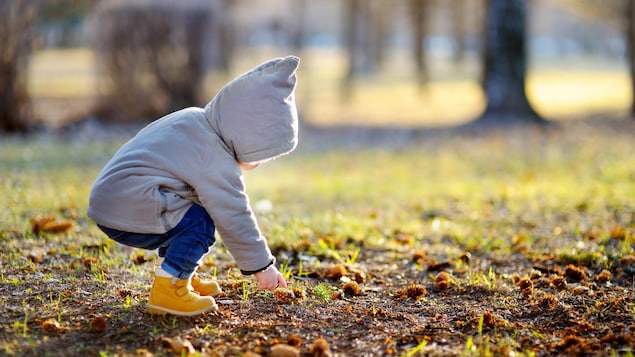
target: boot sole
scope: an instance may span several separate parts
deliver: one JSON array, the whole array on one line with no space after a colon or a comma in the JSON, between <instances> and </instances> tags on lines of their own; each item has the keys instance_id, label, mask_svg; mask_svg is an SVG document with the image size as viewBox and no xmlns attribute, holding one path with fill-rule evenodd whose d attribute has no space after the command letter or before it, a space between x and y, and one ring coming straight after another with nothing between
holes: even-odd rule
<instances>
[{"instance_id":1,"label":"boot sole","mask_svg":"<svg viewBox=\"0 0 635 357\"><path fill-rule=\"evenodd\" d=\"M162 307L154 305L148 304L147 309L148 313L156 315L163 315L168 314L180 316L192 316L204 313L206 312L218 310L218 306L215 304L202 309L197 310L193 311L180 311L169 309Z\"/></svg>"}]
</instances>

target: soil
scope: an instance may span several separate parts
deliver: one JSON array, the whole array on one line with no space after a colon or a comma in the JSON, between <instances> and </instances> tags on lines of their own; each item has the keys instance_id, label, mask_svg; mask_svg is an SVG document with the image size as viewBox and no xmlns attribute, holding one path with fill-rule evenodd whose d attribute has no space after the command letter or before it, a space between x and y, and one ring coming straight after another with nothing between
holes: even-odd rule
<instances>
[{"instance_id":1,"label":"soil","mask_svg":"<svg viewBox=\"0 0 635 357\"><path fill-rule=\"evenodd\" d=\"M507 256L496 256L483 252L465 252L454 259L438 261L422 252L413 253L406 243L402 249L364 249L353 265L341 264L321 256L322 268L312 270L305 267L300 277L299 264L306 251L277 249L276 254L291 257L295 283L292 288L278 290L273 293L256 291L253 281L232 275L233 260L226 254L216 253L212 258L219 273L217 277L224 291L217 299L220 311L196 317L153 316L144 312L154 264L136 256L137 273L101 264L103 247L84 246L85 257L81 260L66 252L72 248L64 240L44 242L30 239L10 251L2 247L3 256L21 256L11 267L3 263L3 282L0 286L4 312L0 318L5 354L24 355L171 355L189 351L188 355L237 356L249 352L267 356L370 356L401 355L418 347L427 355L493 354L580 355L601 355L632 352L635 347L634 280L635 256L630 254L606 263L571 263L554 256L531 257L521 251ZM321 283L328 285L327 296L320 295L316 287ZM205 278L212 278L210 270L199 272ZM497 273L492 277L489 267Z\"/></svg>"}]
</instances>

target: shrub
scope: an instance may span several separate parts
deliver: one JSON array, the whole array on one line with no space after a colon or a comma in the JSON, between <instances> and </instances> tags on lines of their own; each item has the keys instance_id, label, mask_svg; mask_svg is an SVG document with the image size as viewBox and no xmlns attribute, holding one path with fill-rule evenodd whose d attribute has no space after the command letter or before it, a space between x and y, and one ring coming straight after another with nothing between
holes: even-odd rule
<instances>
[{"instance_id":1,"label":"shrub","mask_svg":"<svg viewBox=\"0 0 635 357\"><path fill-rule=\"evenodd\" d=\"M129 122L141 119L155 118L168 112L199 104L198 99L206 70L205 61L206 42L218 13L214 2L194 1L114 1L102 2L96 11L96 28L95 45L102 97L96 113L101 119L118 122Z\"/></svg>"},{"instance_id":2,"label":"shrub","mask_svg":"<svg viewBox=\"0 0 635 357\"><path fill-rule=\"evenodd\" d=\"M0 0L0 132L26 132L30 125L31 104L27 89L27 79L28 65L35 41L35 23L37 15L37 3L32 0L17 1L9 0Z\"/></svg>"}]
</instances>

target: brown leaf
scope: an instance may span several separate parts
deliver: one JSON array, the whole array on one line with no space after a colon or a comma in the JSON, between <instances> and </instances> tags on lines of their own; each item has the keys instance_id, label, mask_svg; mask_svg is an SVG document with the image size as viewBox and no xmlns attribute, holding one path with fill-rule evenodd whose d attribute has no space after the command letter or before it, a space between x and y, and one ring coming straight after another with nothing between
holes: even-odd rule
<instances>
[{"instance_id":1,"label":"brown leaf","mask_svg":"<svg viewBox=\"0 0 635 357\"><path fill-rule=\"evenodd\" d=\"M330 355L329 347L328 343L325 339L321 338L317 338L314 342L310 349L311 352L314 356L319 357L325 357Z\"/></svg>"},{"instance_id":2,"label":"brown leaf","mask_svg":"<svg viewBox=\"0 0 635 357\"><path fill-rule=\"evenodd\" d=\"M290 346L286 344L279 344L272 347L270 352L270 356L273 357L296 357L300 356L300 352L297 348Z\"/></svg>"},{"instance_id":3,"label":"brown leaf","mask_svg":"<svg viewBox=\"0 0 635 357\"><path fill-rule=\"evenodd\" d=\"M288 343L290 346L297 347L301 347L302 343L302 340L300 336L295 335L291 334L288 339Z\"/></svg>"},{"instance_id":4,"label":"brown leaf","mask_svg":"<svg viewBox=\"0 0 635 357\"><path fill-rule=\"evenodd\" d=\"M41 324L42 330L46 333L55 333L60 332L64 330L61 326L57 320L51 318L46 320Z\"/></svg>"},{"instance_id":5,"label":"brown leaf","mask_svg":"<svg viewBox=\"0 0 635 357\"><path fill-rule=\"evenodd\" d=\"M98 260L97 258L93 257L86 257L82 259L82 264L86 270L90 271L92 268L97 266L99 261Z\"/></svg>"},{"instance_id":6,"label":"brown leaf","mask_svg":"<svg viewBox=\"0 0 635 357\"><path fill-rule=\"evenodd\" d=\"M328 267L323 270L323 276L328 279L334 280L338 280L339 279L347 274L347 270L345 266L342 264L338 264Z\"/></svg>"},{"instance_id":7,"label":"brown leaf","mask_svg":"<svg viewBox=\"0 0 635 357\"><path fill-rule=\"evenodd\" d=\"M452 266L452 262L450 261L449 261L438 263L431 261L429 261L427 270L432 272L433 271L442 271L442 270L450 268Z\"/></svg>"},{"instance_id":8,"label":"brown leaf","mask_svg":"<svg viewBox=\"0 0 635 357\"><path fill-rule=\"evenodd\" d=\"M294 293L289 289L279 288L273 291L273 293L274 297L279 301L283 303L289 303L295 299Z\"/></svg>"},{"instance_id":9,"label":"brown leaf","mask_svg":"<svg viewBox=\"0 0 635 357\"><path fill-rule=\"evenodd\" d=\"M164 337L160 339L162 343L172 349L176 353L181 355L184 351L186 355L192 355L197 353L192 344L189 340L184 340L180 338L172 338Z\"/></svg>"},{"instance_id":10,"label":"brown leaf","mask_svg":"<svg viewBox=\"0 0 635 357\"><path fill-rule=\"evenodd\" d=\"M44 253L40 250L33 250L27 254L27 259L34 263L39 263L42 261Z\"/></svg>"},{"instance_id":11,"label":"brown leaf","mask_svg":"<svg viewBox=\"0 0 635 357\"><path fill-rule=\"evenodd\" d=\"M244 357L261 357L261 354L254 352L249 351L243 354L241 355Z\"/></svg>"},{"instance_id":12,"label":"brown leaf","mask_svg":"<svg viewBox=\"0 0 635 357\"><path fill-rule=\"evenodd\" d=\"M349 281L343 285L343 290L346 295L351 296L356 296L361 294L361 290L357 282L353 281Z\"/></svg>"},{"instance_id":13,"label":"brown leaf","mask_svg":"<svg viewBox=\"0 0 635 357\"><path fill-rule=\"evenodd\" d=\"M45 215L47 216L43 216L32 218L31 221L31 229L34 234L37 235L41 232L41 228L46 223L54 221L54 216L50 215Z\"/></svg>"},{"instance_id":14,"label":"brown leaf","mask_svg":"<svg viewBox=\"0 0 635 357\"><path fill-rule=\"evenodd\" d=\"M106 319L102 316L97 316L93 317L90 323L90 329L93 331L99 332L103 332L105 331L107 327L107 323Z\"/></svg>"},{"instance_id":15,"label":"brown leaf","mask_svg":"<svg viewBox=\"0 0 635 357\"><path fill-rule=\"evenodd\" d=\"M64 220L56 221L54 215L45 215L47 216L42 216L31 219L31 229L36 236L42 232L51 233L63 233L68 231L74 226L74 222L70 220Z\"/></svg>"},{"instance_id":16,"label":"brown leaf","mask_svg":"<svg viewBox=\"0 0 635 357\"><path fill-rule=\"evenodd\" d=\"M73 221L67 220L63 220L59 221L56 221L48 222L40 227L40 230L49 233L64 233L68 231L72 228L74 224Z\"/></svg>"}]
</instances>

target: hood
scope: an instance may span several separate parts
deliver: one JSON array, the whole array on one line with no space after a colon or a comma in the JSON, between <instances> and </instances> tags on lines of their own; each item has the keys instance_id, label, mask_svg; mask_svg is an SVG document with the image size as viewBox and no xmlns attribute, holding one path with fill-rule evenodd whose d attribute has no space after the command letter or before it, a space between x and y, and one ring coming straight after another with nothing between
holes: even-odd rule
<instances>
[{"instance_id":1,"label":"hood","mask_svg":"<svg viewBox=\"0 0 635 357\"><path fill-rule=\"evenodd\" d=\"M205 107L205 113L210 124L233 152L238 161L248 163L272 159L290 152L295 149L298 139L298 121L295 101L296 73L299 63L299 58L294 56L272 59L257 66L226 84Z\"/></svg>"}]
</instances>

